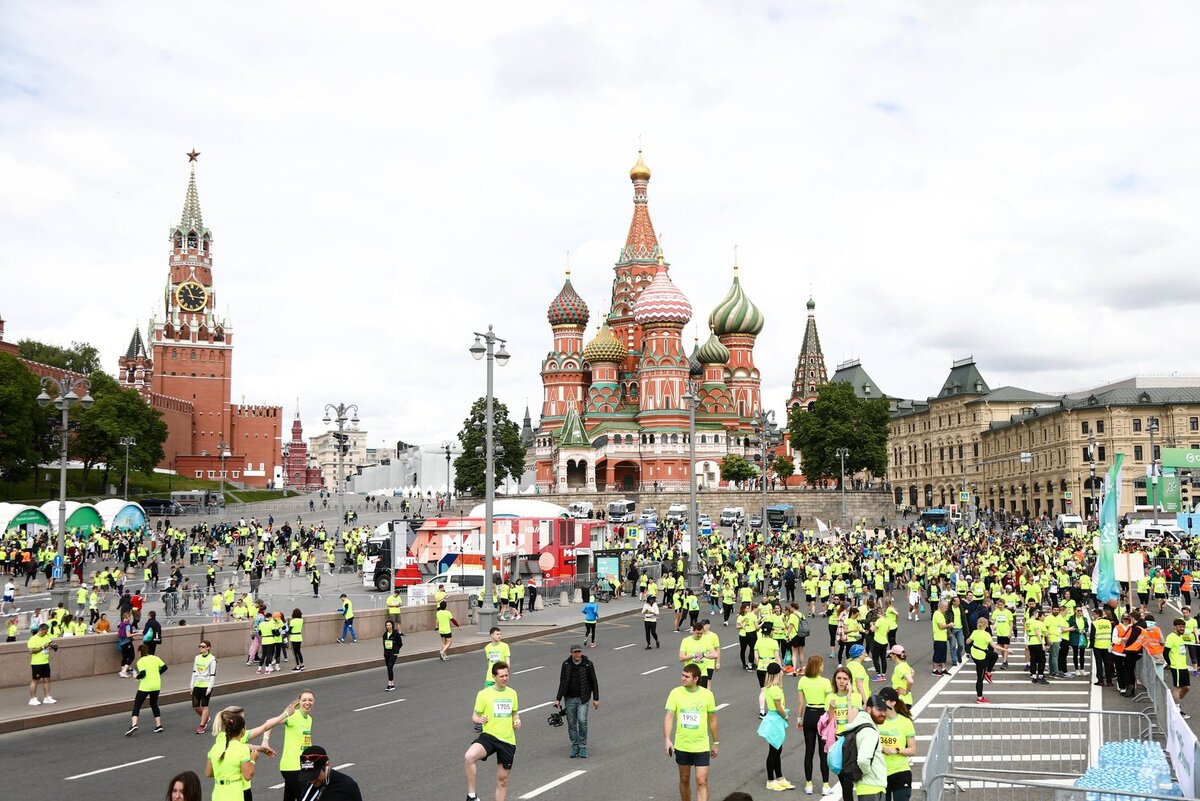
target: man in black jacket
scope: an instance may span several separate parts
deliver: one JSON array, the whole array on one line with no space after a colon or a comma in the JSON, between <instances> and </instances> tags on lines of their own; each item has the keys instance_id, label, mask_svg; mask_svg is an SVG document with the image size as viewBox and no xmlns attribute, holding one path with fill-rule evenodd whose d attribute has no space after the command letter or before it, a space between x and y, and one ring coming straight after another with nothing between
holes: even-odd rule
<instances>
[{"instance_id":1,"label":"man in black jacket","mask_svg":"<svg viewBox=\"0 0 1200 801\"><path fill-rule=\"evenodd\" d=\"M583 645L573 644L568 659L564 660L560 672L560 679L555 701L556 707L563 708L563 699L571 744L570 758L587 758L588 708L589 697L594 710L599 708L599 689L594 664L583 653Z\"/></svg>"},{"instance_id":2,"label":"man in black jacket","mask_svg":"<svg viewBox=\"0 0 1200 801\"><path fill-rule=\"evenodd\" d=\"M305 748L300 757L301 765L297 780L300 801L362 801L362 794L356 782L347 775L334 769L324 747L313 745Z\"/></svg>"}]
</instances>

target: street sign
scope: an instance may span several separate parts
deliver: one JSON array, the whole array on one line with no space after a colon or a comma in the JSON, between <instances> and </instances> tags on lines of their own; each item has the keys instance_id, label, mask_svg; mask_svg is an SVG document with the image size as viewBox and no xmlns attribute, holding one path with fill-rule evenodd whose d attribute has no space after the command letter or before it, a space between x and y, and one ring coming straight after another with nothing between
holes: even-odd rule
<instances>
[{"instance_id":1,"label":"street sign","mask_svg":"<svg viewBox=\"0 0 1200 801\"><path fill-rule=\"evenodd\" d=\"M1064 499L1068 501L1073 500L1073 491L1067 491L1063 493Z\"/></svg>"},{"instance_id":2,"label":"street sign","mask_svg":"<svg viewBox=\"0 0 1200 801\"><path fill-rule=\"evenodd\" d=\"M960 502L964 503L969 503L970 499L970 493L965 491L959 492L959 498Z\"/></svg>"},{"instance_id":3,"label":"street sign","mask_svg":"<svg viewBox=\"0 0 1200 801\"><path fill-rule=\"evenodd\" d=\"M63 571L61 565L56 565L52 571L52 578L56 580L63 578Z\"/></svg>"},{"instance_id":4,"label":"street sign","mask_svg":"<svg viewBox=\"0 0 1200 801\"><path fill-rule=\"evenodd\" d=\"M1160 462L1163 467L1172 467L1186 469L1200 469L1200 449L1168 448L1162 448L1161 453L1161 458Z\"/></svg>"}]
</instances>

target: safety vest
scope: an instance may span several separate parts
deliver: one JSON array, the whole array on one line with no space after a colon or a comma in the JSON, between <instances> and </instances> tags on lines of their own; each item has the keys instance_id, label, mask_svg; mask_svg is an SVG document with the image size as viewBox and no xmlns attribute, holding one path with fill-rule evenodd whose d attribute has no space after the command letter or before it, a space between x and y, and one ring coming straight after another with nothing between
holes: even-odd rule
<instances>
[{"instance_id":1,"label":"safety vest","mask_svg":"<svg viewBox=\"0 0 1200 801\"><path fill-rule=\"evenodd\" d=\"M1147 630L1143 627L1138 637L1132 642L1126 642L1126 652L1140 652L1145 646L1147 639Z\"/></svg>"},{"instance_id":2,"label":"safety vest","mask_svg":"<svg viewBox=\"0 0 1200 801\"><path fill-rule=\"evenodd\" d=\"M1151 656L1161 656L1164 651L1164 642L1162 630L1157 627L1150 629L1146 629L1144 636L1144 646L1147 653Z\"/></svg>"},{"instance_id":3,"label":"safety vest","mask_svg":"<svg viewBox=\"0 0 1200 801\"><path fill-rule=\"evenodd\" d=\"M1111 644L1110 650L1114 655L1123 656L1126 648L1125 641L1132 627L1124 624L1117 624Z\"/></svg>"},{"instance_id":4,"label":"safety vest","mask_svg":"<svg viewBox=\"0 0 1200 801\"><path fill-rule=\"evenodd\" d=\"M1094 648L1098 650L1109 650L1112 646L1112 622L1106 618L1099 618L1093 621L1094 637Z\"/></svg>"}]
</instances>

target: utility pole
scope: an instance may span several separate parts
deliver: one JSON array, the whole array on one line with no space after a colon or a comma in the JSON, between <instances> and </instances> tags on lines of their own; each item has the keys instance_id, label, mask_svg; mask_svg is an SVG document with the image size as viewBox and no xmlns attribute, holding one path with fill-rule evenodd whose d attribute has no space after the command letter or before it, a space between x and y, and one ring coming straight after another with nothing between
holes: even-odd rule
<instances>
[{"instance_id":1,"label":"utility pole","mask_svg":"<svg viewBox=\"0 0 1200 801\"><path fill-rule=\"evenodd\" d=\"M339 404L326 404L325 409L326 414L322 421L326 426L335 420L338 428L335 438L338 444L337 449L338 473L336 477L336 487L338 494L338 504L340 519L339 527L346 524L344 504L345 478L343 462L345 453L348 448L348 438L344 431L345 422L349 422L356 426L359 422L357 405L351 404L337 403Z\"/></svg>"},{"instance_id":2,"label":"utility pole","mask_svg":"<svg viewBox=\"0 0 1200 801\"><path fill-rule=\"evenodd\" d=\"M129 461L129 448L136 445L136 440L132 437L126 436L120 438L120 444L124 447L125 451L124 484L124 492L123 497L127 502L129 495L128 483Z\"/></svg>"},{"instance_id":3,"label":"utility pole","mask_svg":"<svg viewBox=\"0 0 1200 801\"><path fill-rule=\"evenodd\" d=\"M841 513L843 530L847 528L847 519L845 488L846 473L845 470L845 461L848 457L850 453L847 447L840 447L835 450L841 464Z\"/></svg>"}]
</instances>

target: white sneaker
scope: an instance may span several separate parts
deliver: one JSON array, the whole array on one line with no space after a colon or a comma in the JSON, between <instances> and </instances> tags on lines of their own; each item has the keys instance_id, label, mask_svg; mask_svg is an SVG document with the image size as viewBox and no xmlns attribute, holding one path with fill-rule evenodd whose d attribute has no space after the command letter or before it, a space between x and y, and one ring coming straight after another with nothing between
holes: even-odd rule
<instances>
[{"instance_id":1,"label":"white sneaker","mask_svg":"<svg viewBox=\"0 0 1200 801\"><path fill-rule=\"evenodd\" d=\"M33 706L37 706L41 704L41 702L36 698L31 698L28 703L28 705Z\"/></svg>"},{"instance_id":2,"label":"white sneaker","mask_svg":"<svg viewBox=\"0 0 1200 801\"><path fill-rule=\"evenodd\" d=\"M45 696L42 701L43 704L53 704L57 703L56 699L49 696Z\"/></svg>"}]
</instances>

